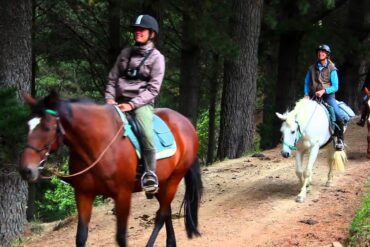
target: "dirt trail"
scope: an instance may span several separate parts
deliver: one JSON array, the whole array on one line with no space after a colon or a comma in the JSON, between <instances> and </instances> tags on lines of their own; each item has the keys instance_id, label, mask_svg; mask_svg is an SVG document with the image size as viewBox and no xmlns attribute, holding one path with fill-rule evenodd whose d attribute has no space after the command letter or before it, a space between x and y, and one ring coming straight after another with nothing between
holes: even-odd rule
<instances>
[{"instance_id":1,"label":"dirt trail","mask_svg":"<svg viewBox=\"0 0 370 247\"><path fill-rule=\"evenodd\" d=\"M180 188L173 204L174 225L178 246L192 246L196 247L215 246L278 247L285 246L330 246L334 242L345 243L352 218L361 201L365 183L369 181L370 171L370 161L366 159L366 129L351 124L346 134L347 152L349 160L345 173L335 174L333 187L325 187L328 169L326 150L321 150L319 156L313 176L313 187L304 204L297 204L294 200L299 191L298 182L294 170L294 158L284 159L279 155L280 147L263 152L264 157L245 157L238 159L221 162L209 167L202 169L204 187L204 195L199 214L199 223L202 236L191 240L187 239L183 222L183 218L178 219L179 206L183 197L183 187ZM157 203L153 200L146 200L142 193L133 195L133 202L129 224L128 237L129 246L145 246L152 229ZM112 204L94 208L87 246L115 246L115 219L111 212ZM74 246L76 226L76 220L74 216L67 225L55 231L45 231L39 235L28 235L25 242L21 246L27 247L54 246L59 247ZM156 246L165 246L165 228L163 228L156 242Z\"/></svg>"}]
</instances>

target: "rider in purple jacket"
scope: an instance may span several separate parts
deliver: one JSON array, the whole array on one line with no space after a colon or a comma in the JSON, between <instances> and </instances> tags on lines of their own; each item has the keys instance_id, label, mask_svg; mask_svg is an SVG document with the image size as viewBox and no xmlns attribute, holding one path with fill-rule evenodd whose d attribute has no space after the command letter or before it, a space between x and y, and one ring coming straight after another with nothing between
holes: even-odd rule
<instances>
[{"instance_id":1,"label":"rider in purple jacket","mask_svg":"<svg viewBox=\"0 0 370 247\"><path fill-rule=\"evenodd\" d=\"M129 112L134 116L140 128L140 139L143 163L145 167L145 171L142 177L142 188L148 194L153 194L157 192L159 183L156 174L156 152L154 142L152 121L154 112L154 99L159 94L165 71L165 60L163 55L156 49L152 40L158 34L159 28L156 19L148 15L139 15L131 26L133 31L135 42L134 46L125 48L122 50L108 76L108 81L105 92L105 100L107 104L117 104L122 111Z\"/></svg>"}]
</instances>

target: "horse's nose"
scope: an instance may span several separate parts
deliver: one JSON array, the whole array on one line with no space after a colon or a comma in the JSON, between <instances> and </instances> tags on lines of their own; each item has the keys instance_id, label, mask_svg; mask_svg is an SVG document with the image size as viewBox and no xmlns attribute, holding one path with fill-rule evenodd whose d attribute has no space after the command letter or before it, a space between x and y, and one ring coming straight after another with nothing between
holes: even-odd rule
<instances>
[{"instance_id":1,"label":"horse's nose","mask_svg":"<svg viewBox=\"0 0 370 247\"><path fill-rule=\"evenodd\" d=\"M23 179L29 182L36 182L38 178L39 174L38 170L33 168L31 168L25 167L27 168L22 168L20 169L20 173Z\"/></svg>"},{"instance_id":2,"label":"horse's nose","mask_svg":"<svg viewBox=\"0 0 370 247\"><path fill-rule=\"evenodd\" d=\"M290 157L290 153L285 151L281 151L281 155L285 158L286 158Z\"/></svg>"}]
</instances>

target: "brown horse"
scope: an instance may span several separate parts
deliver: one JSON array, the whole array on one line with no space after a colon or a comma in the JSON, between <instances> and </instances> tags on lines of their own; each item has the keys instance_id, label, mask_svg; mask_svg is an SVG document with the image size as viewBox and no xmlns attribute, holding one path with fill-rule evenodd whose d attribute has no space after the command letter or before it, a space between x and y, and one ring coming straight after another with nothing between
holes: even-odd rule
<instances>
[{"instance_id":1,"label":"brown horse","mask_svg":"<svg viewBox=\"0 0 370 247\"><path fill-rule=\"evenodd\" d=\"M21 155L20 170L23 178L31 182L37 181L40 176L40 168L49 154L57 150L62 143L66 144L70 149L69 166L69 175L61 178L72 185L75 191L78 214L78 222L76 240L76 246L85 246L88 235L88 229L94 198L98 195L114 198L117 222L116 240L120 246L126 246L127 227L132 193L141 191L140 184L137 178L137 169L139 161L133 146L127 137L121 137L123 127L121 119L115 109L109 105L100 105L80 100L60 100L58 96L53 93L38 102L30 96L26 96L25 100L31 107L36 117L29 122L30 128L27 139L27 144ZM202 184L199 165L197 161L198 139L194 128L190 121L179 113L169 109L157 109L156 114L165 121L173 133L177 146L177 152L171 157L157 161L157 173L159 181L159 191L155 196L159 203L159 209L156 215L154 229L146 246L153 246L160 230L165 223L167 235L166 242L167 246L177 246L171 216L171 204L181 180L185 178L184 212L185 226L189 238L200 235L198 228L198 211L202 193Z\"/></svg>"},{"instance_id":2,"label":"brown horse","mask_svg":"<svg viewBox=\"0 0 370 247\"><path fill-rule=\"evenodd\" d=\"M367 151L367 158L370 159L370 114L367 117L367 129L368 127L367 140L368 144ZM369 89L366 87L364 87L364 90L368 97L368 100L366 105L367 109L368 107L367 112L370 113L370 93Z\"/></svg>"}]
</instances>

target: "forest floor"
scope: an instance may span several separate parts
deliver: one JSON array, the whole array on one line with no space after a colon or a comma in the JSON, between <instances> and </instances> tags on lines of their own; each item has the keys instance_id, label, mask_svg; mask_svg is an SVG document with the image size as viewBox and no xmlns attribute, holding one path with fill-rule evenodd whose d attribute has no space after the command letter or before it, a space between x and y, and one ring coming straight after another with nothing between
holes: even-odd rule
<instances>
[{"instance_id":1,"label":"forest floor","mask_svg":"<svg viewBox=\"0 0 370 247\"><path fill-rule=\"evenodd\" d=\"M285 159L280 156L280 147L262 152L263 157L255 157L247 156L242 158L224 161L202 169L202 176L204 187L204 193L199 214L199 226L202 236L191 240L187 239L184 226L183 217L178 216L179 208L183 198L183 185L181 186L173 203L173 220L178 246L192 246L196 247L217 246L275 247L290 246L301 246L308 247L345 245L348 238L350 224L357 208L361 205L366 185L370 176L370 160L366 159L366 128L361 128L353 123L349 126L346 135L347 153L349 161L345 171L341 173L335 173L333 187L325 187L328 170L326 149L321 150L316 165L313 177L313 187L304 204L295 202L295 197L299 193L298 180L295 174L294 163L294 158ZM128 246L145 246L152 230L155 212L159 204L154 200L147 200L142 192L133 195L133 201L128 230ZM51 227L57 224L44 224L44 230L37 234L28 232L24 237L24 242L17 246L30 247L57 247L74 246L77 217L72 217L57 227ZM115 239L115 219L112 213L112 203L94 208L89 230L87 246L116 246ZM161 231L155 246L165 246L165 226Z\"/></svg>"}]
</instances>

